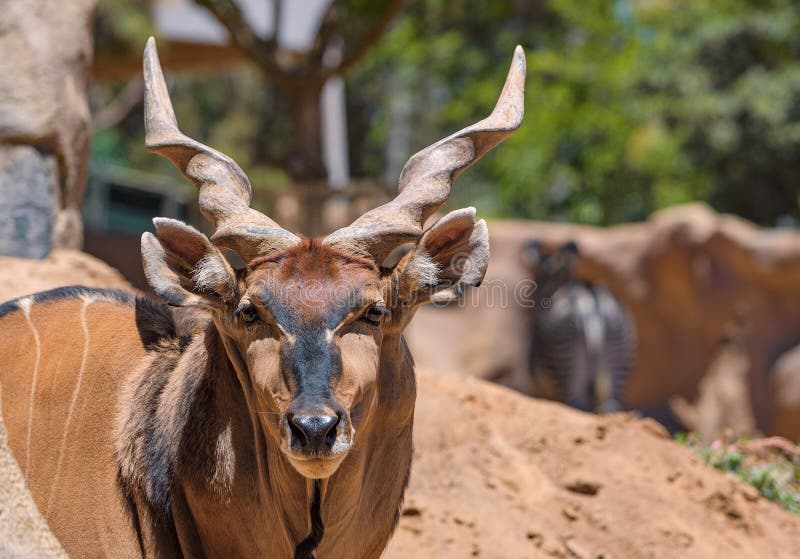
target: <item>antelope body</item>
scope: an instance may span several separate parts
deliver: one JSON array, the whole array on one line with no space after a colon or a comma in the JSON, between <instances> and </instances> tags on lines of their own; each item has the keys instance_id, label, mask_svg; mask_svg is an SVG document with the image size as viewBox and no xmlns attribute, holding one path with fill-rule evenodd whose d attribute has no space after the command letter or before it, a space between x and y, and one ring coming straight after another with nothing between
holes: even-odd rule
<instances>
[{"instance_id":1,"label":"antelope body","mask_svg":"<svg viewBox=\"0 0 800 559\"><path fill-rule=\"evenodd\" d=\"M410 469L415 388L413 362L401 334L419 304L452 300L482 279L488 260L488 233L472 207L448 213L424 231L423 223L446 202L453 178L520 126L523 111L524 56L518 47L498 103L490 117L422 150L410 159L402 173L398 197L323 239L308 239L292 234L249 206L252 191L245 175L230 158L183 135L178 129L152 38L145 51L147 147L171 160L198 188L200 208L216 229L211 239L178 220L155 219L156 233L142 235L142 256L146 275L158 298L137 297L121 292L74 287L29 296L0 306L1 341L0 404L12 447L37 505L69 555L77 557L265 557L378 558L393 531ZM381 266L392 250L409 242L413 248L391 269ZM220 252L222 247L235 251L247 264L235 271Z\"/></svg>"}]
</instances>

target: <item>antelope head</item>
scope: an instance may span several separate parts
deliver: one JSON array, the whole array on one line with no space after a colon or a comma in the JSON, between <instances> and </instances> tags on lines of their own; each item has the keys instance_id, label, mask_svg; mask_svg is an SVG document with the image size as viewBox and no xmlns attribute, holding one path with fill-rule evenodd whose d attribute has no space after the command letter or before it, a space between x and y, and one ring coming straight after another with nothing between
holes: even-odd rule
<instances>
[{"instance_id":1,"label":"antelope head","mask_svg":"<svg viewBox=\"0 0 800 559\"><path fill-rule=\"evenodd\" d=\"M385 344L401 345L400 335L419 304L456 300L466 287L480 284L489 259L488 228L483 220L476 221L474 207L449 212L425 230L424 224L447 201L453 179L520 126L522 120L525 62L521 47L517 47L500 99L489 117L426 148L411 157L401 173L397 197L363 215L352 224L323 238L309 239L291 233L251 207L251 187L245 174L232 159L180 133L152 37L144 52L146 147L170 160L198 188L200 209L216 230L210 238L182 222L161 218L154 219L156 234L145 233L142 238L143 263L149 284L172 306L200 306L210 311L227 353L253 408L260 410L265 432L299 473L311 479L327 478L336 470L374 414L379 401L393 400L379 395ZM219 249L231 249L246 262L244 270L234 270ZM395 265L385 266L388 255L400 247L410 247ZM396 367L411 365L407 358Z\"/></svg>"}]
</instances>

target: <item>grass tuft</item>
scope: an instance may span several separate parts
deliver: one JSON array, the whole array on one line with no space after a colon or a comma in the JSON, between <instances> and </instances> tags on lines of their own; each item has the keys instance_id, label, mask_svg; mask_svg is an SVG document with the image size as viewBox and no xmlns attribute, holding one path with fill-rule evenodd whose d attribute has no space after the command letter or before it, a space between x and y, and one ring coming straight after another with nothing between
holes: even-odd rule
<instances>
[{"instance_id":1,"label":"grass tuft","mask_svg":"<svg viewBox=\"0 0 800 559\"><path fill-rule=\"evenodd\" d=\"M689 448L710 465L719 470L728 472L756 488L763 497L778 504L789 512L800 514L800 447L794 445L785 439L774 438L748 440L744 439L729 444L718 441L705 445L693 434L678 433L675 438L676 442Z\"/></svg>"}]
</instances>

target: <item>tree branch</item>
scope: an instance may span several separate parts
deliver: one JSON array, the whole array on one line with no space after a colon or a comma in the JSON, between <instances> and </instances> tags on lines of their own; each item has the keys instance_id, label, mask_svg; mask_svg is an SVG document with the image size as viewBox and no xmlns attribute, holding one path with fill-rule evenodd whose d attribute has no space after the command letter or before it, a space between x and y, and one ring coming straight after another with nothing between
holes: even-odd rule
<instances>
[{"instance_id":1,"label":"tree branch","mask_svg":"<svg viewBox=\"0 0 800 559\"><path fill-rule=\"evenodd\" d=\"M340 63L333 68L325 70L323 76L324 80L334 75L342 74L358 63L384 34L397 13L400 11L404 4L404 0L391 0L386 3L382 14L370 29L349 52L345 52Z\"/></svg>"},{"instance_id":2,"label":"tree branch","mask_svg":"<svg viewBox=\"0 0 800 559\"><path fill-rule=\"evenodd\" d=\"M117 125L124 121L131 113L133 110L143 102L144 92L144 81L140 78L131 82L109 103L97 112L92 121L94 133Z\"/></svg>"},{"instance_id":3,"label":"tree branch","mask_svg":"<svg viewBox=\"0 0 800 559\"><path fill-rule=\"evenodd\" d=\"M333 2L324 16L313 46L308 56L308 63L299 68L289 71L281 67L277 60L280 21L283 0L273 0L274 31L269 41L260 38L249 24L235 0L194 0L197 4L207 9L229 32L233 45L257 63L267 78L281 90L290 92L299 80L309 85L324 83L330 76L343 74L362 59L387 30L394 17L404 5L404 0L387 0L379 16L369 27L367 32L360 37L352 48L346 49L340 62L331 68L323 68L322 59L332 39L340 35L342 31L341 23L336 16L337 3Z\"/></svg>"},{"instance_id":4,"label":"tree branch","mask_svg":"<svg viewBox=\"0 0 800 559\"><path fill-rule=\"evenodd\" d=\"M272 0L273 8L273 26L272 41L277 45L280 39L280 32L281 20L283 8L283 0Z\"/></svg>"},{"instance_id":5,"label":"tree branch","mask_svg":"<svg viewBox=\"0 0 800 559\"><path fill-rule=\"evenodd\" d=\"M194 0L197 4L209 10L216 18L229 32L232 43L246 55L254 60L265 74L267 78L279 86L285 85L288 77L279 65L276 58L277 44L277 35L268 41L260 38L249 24L241 10L234 0Z\"/></svg>"}]
</instances>

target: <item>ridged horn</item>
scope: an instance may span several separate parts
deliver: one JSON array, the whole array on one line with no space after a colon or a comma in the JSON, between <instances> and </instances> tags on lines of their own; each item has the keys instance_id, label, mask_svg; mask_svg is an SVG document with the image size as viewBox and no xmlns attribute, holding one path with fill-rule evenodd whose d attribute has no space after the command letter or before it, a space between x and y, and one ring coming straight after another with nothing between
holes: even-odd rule
<instances>
[{"instance_id":1,"label":"ridged horn","mask_svg":"<svg viewBox=\"0 0 800 559\"><path fill-rule=\"evenodd\" d=\"M154 38L150 37L145 47L143 69L145 85L145 127L147 148L171 161L198 189L200 210L216 229L211 239L214 244L232 249L247 261L257 256L269 254L292 246L300 240L297 236L282 228L274 221L260 212L251 208L252 190L247 176L231 158L183 134L179 129L160 63Z\"/></svg>"},{"instance_id":2,"label":"ridged horn","mask_svg":"<svg viewBox=\"0 0 800 559\"><path fill-rule=\"evenodd\" d=\"M412 156L402 170L399 182L399 193L393 200L364 214L350 225L329 235L324 242L344 250L371 255L379 264L398 245L421 238L425 221L447 201L453 181L457 176L520 127L524 113L525 56L521 46L516 46L506 81L494 110L487 118L431 145Z\"/></svg>"}]
</instances>

